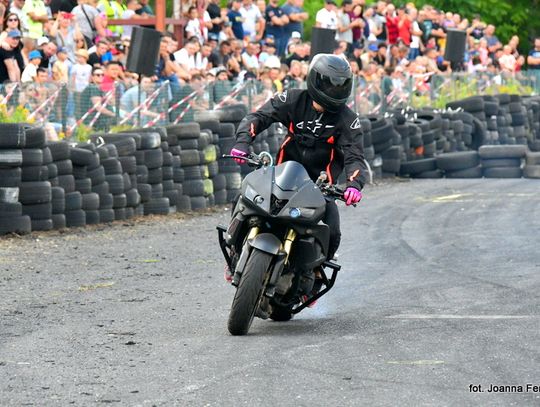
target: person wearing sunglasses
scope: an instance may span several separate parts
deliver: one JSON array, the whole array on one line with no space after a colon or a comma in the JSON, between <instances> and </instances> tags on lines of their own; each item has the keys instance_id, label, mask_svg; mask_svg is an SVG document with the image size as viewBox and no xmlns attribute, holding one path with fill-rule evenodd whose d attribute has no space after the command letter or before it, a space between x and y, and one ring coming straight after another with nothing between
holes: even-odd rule
<instances>
[{"instance_id":1,"label":"person wearing sunglasses","mask_svg":"<svg viewBox=\"0 0 540 407\"><path fill-rule=\"evenodd\" d=\"M20 20L17 14L15 13L9 13L7 17L4 21L4 29L0 34L0 43L4 43L7 37L8 32L13 30L16 29L20 31L21 31L21 25Z\"/></svg>"},{"instance_id":2,"label":"person wearing sunglasses","mask_svg":"<svg viewBox=\"0 0 540 407\"><path fill-rule=\"evenodd\" d=\"M101 91L101 85L105 76L105 72L102 66L95 66L92 70L90 82L81 94L78 115L79 117L83 115L94 106L98 105L97 109L86 118L84 124L88 125L98 113L99 117L93 125L93 129L106 131L108 130L112 119L115 115L113 111L109 109L110 103L114 103L114 99L106 102L105 92Z\"/></svg>"}]
</instances>

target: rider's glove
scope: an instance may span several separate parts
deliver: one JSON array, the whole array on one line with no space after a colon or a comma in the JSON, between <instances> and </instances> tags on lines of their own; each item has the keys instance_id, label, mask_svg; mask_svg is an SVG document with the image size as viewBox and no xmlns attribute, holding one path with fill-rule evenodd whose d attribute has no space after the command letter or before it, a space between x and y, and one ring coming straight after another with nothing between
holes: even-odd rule
<instances>
[{"instance_id":1,"label":"rider's glove","mask_svg":"<svg viewBox=\"0 0 540 407\"><path fill-rule=\"evenodd\" d=\"M230 152L230 155L240 157L245 157L249 154L247 152L237 148L232 148ZM233 158L235 162L236 162L239 164L245 163L245 160L237 158Z\"/></svg>"},{"instance_id":2,"label":"rider's glove","mask_svg":"<svg viewBox=\"0 0 540 407\"><path fill-rule=\"evenodd\" d=\"M357 189L353 187L349 187L344 191L344 196L345 202L347 206L358 203L362 198L362 192Z\"/></svg>"}]
</instances>

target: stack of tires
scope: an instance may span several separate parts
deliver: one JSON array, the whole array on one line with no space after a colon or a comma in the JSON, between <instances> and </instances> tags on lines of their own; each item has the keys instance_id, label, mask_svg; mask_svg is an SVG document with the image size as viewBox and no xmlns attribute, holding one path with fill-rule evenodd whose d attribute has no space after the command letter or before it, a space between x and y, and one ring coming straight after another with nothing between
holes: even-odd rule
<instances>
[{"instance_id":1,"label":"stack of tires","mask_svg":"<svg viewBox=\"0 0 540 407\"><path fill-rule=\"evenodd\" d=\"M221 107L217 110L218 114L219 121L222 123L230 123L234 125L235 130L237 129L239 124L244 117L248 114L248 110L246 105L240 104L230 105Z\"/></svg>"},{"instance_id":2,"label":"stack of tires","mask_svg":"<svg viewBox=\"0 0 540 407\"><path fill-rule=\"evenodd\" d=\"M99 210L101 223L108 223L113 221L117 218L114 207L115 205L122 204L123 197L119 198L115 198L111 191L108 180L111 176L116 181L116 185L119 181L118 176L122 176L124 169L119 159L117 147L113 144L104 144L96 149L97 153L99 154L101 163L104 169L105 175L105 181L98 185L92 187L93 192L98 193L100 200L100 205ZM120 208L120 212L117 214L119 219L127 217L125 211ZM132 156L127 156L130 158L135 158ZM126 205L127 203L127 195L126 197Z\"/></svg>"},{"instance_id":3,"label":"stack of tires","mask_svg":"<svg viewBox=\"0 0 540 407\"><path fill-rule=\"evenodd\" d=\"M150 190L145 190L144 186L139 186L137 180L137 160L135 156L137 146L142 142L139 134L129 134L96 134L92 135L92 139L99 143L106 143L102 146L107 150L100 153L104 156L108 155L107 167L108 171L104 169L106 182L113 201L112 208L114 212L114 220L125 220L134 217L141 198L137 195L142 194L141 190L146 192L148 200L150 197ZM128 197L126 193L129 191L130 197L130 204L128 207ZM104 210L108 209L109 205L105 207L101 206L100 210ZM120 168L114 162L115 159L119 162ZM106 194L108 193L103 188L100 192ZM136 189L136 195L132 189Z\"/></svg>"},{"instance_id":4,"label":"stack of tires","mask_svg":"<svg viewBox=\"0 0 540 407\"><path fill-rule=\"evenodd\" d=\"M528 118L526 109L522 102L520 95L510 95L510 102L508 106L509 111L511 119L511 124L513 136L515 143L513 144L527 145L528 139L527 139L529 131Z\"/></svg>"},{"instance_id":5,"label":"stack of tires","mask_svg":"<svg viewBox=\"0 0 540 407\"><path fill-rule=\"evenodd\" d=\"M436 156L437 168L442 171L444 176L448 178L482 178L482 168L479 164L479 157L477 151L466 151L460 152L444 153Z\"/></svg>"},{"instance_id":6,"label":"stack of tires","mask_svg":"<svg viewBox=\"0 0 540 407\"><path fill-rule=\"evenodd\" d=\"M178 126L174 125L167 128L155 128L160 131L166 132L167 138L169 156L164 157L164 162L168 162L170 157L171 161L172 181L174 188L177 192L176 194L172 192L168 192L166 196L170 199L170 204L175 206L177 212L187 211L191 210L191 201L189 196L185 195L183 187L184 177L184 171L181 158L182 149L176 129L182 130L184 126L182 124ZM169 174L164 174L168 177Z\"/></svg>"},{"instance_id":7,"label":"stack of tires","mask_svg":"<svg viewBox=\"0 0 540 407\"><path fill-rule=\"evenodd\" d=\"M266 134L266 142L268 147L267 151L271 154L275 162L277 159L277 155L279 151L281 145L287 133L287 129L280 123L274 123L267 129Z\"/></svg>"},{"instance_id":8,"label":"stack of tires","mask_svg":"<svg viewBox=\"0 0 540 407\"><path fill-rule=\"evenodd\" d=\"M521 163L526 153L526 146L522 145L486 145L480 147L478 151L481 161L481 165L483 169L483 176L487 178L520 178L522 175Z\"/></svg>"},{"instance_id":9,"label":"stack of tires","mask_svg":"<svg viewBox=\"0 0 540 407\"><path fill-rule=\"evenodd\" d=\"M540 97L536 96L531 97L523 99L523 103L527 112L527 116L529 129L527 136L529 149L532 151L538 151L540 148L540 142L539 138L540 134Z\"/></svg>"},{"instance_id":10,"label":"stack of tires","mask_svg":"<svg viewBox=\"0 0 540 407\"><path fill-rule=\"evenodd\" d=\"M29 128L25 130L26 136L26 144L22 152L21 184L19 194L19 200L22 204L22 213L29 216L31 220L31 226L33 231L45 231L53 229L52 212L52 187L49 181L49 166L53 161L52 155L50 150L46 145L45 131L41 128ZM51 165L52 172L57 168Z\"/></svg>"},{"instance_id":11,"label":"stack of tires","mask_svg":"<svg viewBox=\"0 0 540 407\"><path fill-rule=\"evenodd\" d=\"M73 166L70 157L70 147L68 143L63 141L51 142L48 145L53 160L53 164L56 168L56 177L50 178L49 180L52 186L52 220L54 229L62 229L66 227L66 218L65 214L66 206L66 191L63 186L65 185L74 189L68 192L74 192L75 182L73 175ZM51 170L48 175L51 176Z\"/></svg>"},{"instance_id":12,"label":"stack of tires","mask_svg":"<svg viewBox=\"0 0 540 407\"><path fill-rule=\"evenodd\" d=\"M90 225L100 223L100 216L99 212L100 206L100 197L97 193L92 191L92 187L100 185L105 183L105 171L100 161L95 145L91 143L87 143L71 149L70 154L73 165L73 172L75 179L75 190L79 192L81 196L81 208L85 213L85 223Z\"/></svg>"},{"instance_id":13,"label":"stack of tires","mask_svg":"<svg viewBox=\"0 0 540 407\"><path fill-rule=\"evenodd\" d=\"M227 198L228 203L232 202L240 192L241 182L242 182L241 167L245 167L250 168L245 165L240 166L232 158L218 158L219 173L224 175ZM219 149L222 154L230 154L230 152L236 143L234 125L230 123L220 123L219 128Z\"/></svg>"},{"instance_id":14,"label":"stack of tires","mask_svg":"<svg viewBox=\"0 0 540 407\"><path fill-rule=\"evenodd\" d=\"M200 125L195 122L191 123L186 123L170 126L167 129L168 133L176 136L180 148L181 176L183 178L182 187L183 194L189 197L189 204L183 205L193 210L202 209L206 208L207 204L205 196L205 184L202 179L203 175L201 169L201 159L202 151L199 152L201 135ZM178 170L173 169L173 177L175 181L180 179ZM208 138L205 138L203 143L208 143Z\"/></svg>"},{"instance_id":15,"label":"stack of tires","mask_svg":"<svg viewBox=\"0 0 540 407\"><path fill-rule=\"evenodd\" d=\"M25 129L22 125L16 124L0 124L0 130L1 134L0 139L0 235L11 233L25 234L31 232L31 221L29 216L23 215L22 210L22 206L19 200L20 187L22 180L22 173L21 166L23 161L23 157L21 149L25 147L26 141L26 136Z\"/></svg>"},{"instance_id":16,"label":"stack of tires","mask_svg":"<svg viewBox=\"0 0 540 407\"><path fill-rule=\"evenodd\" d=\"M454 110L461 109L469 113L473 116L472 125L472 138L471 143L464 143L472 149L477 149L482 145L486 144L488 136L486 131L487 127L485 108L485 102L482 96L474 96L461 100L448 103L447 108ZM491 101L487 103L490 104L490 113L492 113L494 101ZM465 151L462 149L458 147L458 151ZM495 140L489 140L490 142Z\"/></svg>"}]
</instances>

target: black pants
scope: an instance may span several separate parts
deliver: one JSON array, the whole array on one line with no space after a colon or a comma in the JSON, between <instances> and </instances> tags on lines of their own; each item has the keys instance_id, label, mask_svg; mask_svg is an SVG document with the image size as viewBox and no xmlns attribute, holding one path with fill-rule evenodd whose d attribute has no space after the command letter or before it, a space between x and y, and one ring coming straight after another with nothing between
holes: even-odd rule
<instances>
[{"instance_id":1,"label":"black pants","mask_svg":"<svg viewBox=\"0 0 540 407\"><path fill-rule=\"evenodd\" d=\"M329 226L330 231L329 246L327 258L329 261L333 258L340 244L341 237L340 224L340 220L338 208L334 200L327 200L326 207L326 211L322 221Z\"/></svg>"}]
</instances>

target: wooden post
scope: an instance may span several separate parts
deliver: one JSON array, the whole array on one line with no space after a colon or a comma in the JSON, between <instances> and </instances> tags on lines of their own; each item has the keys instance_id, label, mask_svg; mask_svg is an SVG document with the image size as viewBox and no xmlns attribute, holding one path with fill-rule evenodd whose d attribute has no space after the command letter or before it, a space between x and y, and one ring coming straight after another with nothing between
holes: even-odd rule
<instances>
[{"instance_id":1,"label":"wooden post","mask_svg":"<svg viewBox=\"0 0 540 407\"><path fill-rule=\"evenodd\" d=\"M164 32L165 30L166 7L166 1L164 0L156 0L155 6L156 16L156 29L159 31Z\"/></svg>"}]
</instances>

